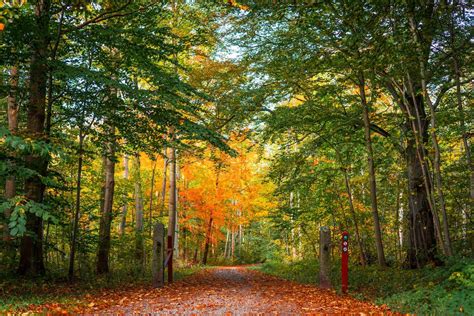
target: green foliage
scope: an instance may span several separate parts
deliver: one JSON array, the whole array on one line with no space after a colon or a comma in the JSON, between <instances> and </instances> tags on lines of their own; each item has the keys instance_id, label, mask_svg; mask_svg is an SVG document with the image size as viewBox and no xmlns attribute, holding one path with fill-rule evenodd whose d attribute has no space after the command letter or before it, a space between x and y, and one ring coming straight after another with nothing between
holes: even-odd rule
<instances>
[{"instance_id":1,"label":"green foliage","mask_svg":"<svg viewBox=\"0 0 474 316\"><path fill-rule=\"evenodd\" d=\"M14 198L1 204L0 205L0 212L4 213L7 209L12 211L9 218L8 228L9 227L11 236L16 237L20 237L24 235L27 231L26 224L26 214L29 213L33 214L37 217L42 218L45 222L50 221L58 225L58 219L50 211L47 205L29 200L25 199L20 196Z\"/></svg>"},{"instance_id":2,"label":"green foliage","mask_svg":"<svg viewBox=\"0 0 474 316\"><path fill-rule=\"evenodd\" d=\"M375 266L364 267L356 265L349 265L349 293L357 298L373 300L378 304L387 304L392 310L404 313L413 313L421 315L435 314L440 315L471 314L474 312L474 263L472 259L460 258L453 258L447 262L445 266L439 267L426 267L421 270L402 270L396 267L382 269ZM255 267L260 271L302 283L317 284L318 280L318 261L306 259L292 262L270 261ZM331 272L331 278L334 288L340 292L340 262L334 262Z\"/></svg>"},{"instance_id":3,"label":"green foliage","mask_svg":"<svg viewBox=\"0 0 474 316\"><path fill-rule=\"evenodd\" d=\"M460 315L465 314L469 315L474 313L474 264L473 260L462 258L456 258L450 260L445 267L435 268L425 268L421 273L421 277L412 283L413 288L402 292L393 292L385 297L378 299L377 302L387 304L397 311L404 312L410 312L422 315L429 314Z\"/></svg>"}]
</instances>

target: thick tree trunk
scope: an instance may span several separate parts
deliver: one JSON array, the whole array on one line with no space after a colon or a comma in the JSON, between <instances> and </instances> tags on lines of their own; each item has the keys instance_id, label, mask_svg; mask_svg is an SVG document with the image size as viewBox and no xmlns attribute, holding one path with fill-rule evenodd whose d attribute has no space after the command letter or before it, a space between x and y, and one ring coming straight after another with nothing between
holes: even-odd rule
<instances>
[{"instance_id":1,"label":"thick tree trunk","mask_svg":"<svg viewBox=\"0 0 474 316\"><path fill-rule=\"evenodd\" d=\"M70 253L68 275L69 280L73 280L74 276L74 268L76 248L76 244L79 224L80 214L81 190L82 171L83 161L83 147L84 137L82 129L79 132L79 142L77 175L76 186L76 197L74 215L72 235Z\"/></svg>"},{"instance_id":2,"label":"thick tree trunk","mask_svg":"<svg viewBox=\"0 0 474 316\"><path fill-rule=\"evenodd\" d=\"M386 262L384 252L380 224L377 201L376 179L372 143L370 132L370 126L369 109L366 98L365 89L365 80L362 74L360 80L359 89L361 101L363 109L363 116L365 136L365 140L367 153L370 184L370 195L372 215L373 215L375 239L377 252L378 262L379 266L386 266Z\"/></svg>"},{"instance_id":3,"label":"thick tree trunk","mask_svg":"<svg viewBox=\"0 0 474 316\"><path fill-rule=\"evenodd\" d=\"M442 246L445 255L450 256L452 255L452 250L449 229L442 183L441 168L441 154L436 132L436 115L434 107L428 92L427 83L427 78L425 68L424 53L422 40L420 40L415 20L413 15L409 15L410 27L414 41L416 45L416 49L418 53L419 65L419 73L423 98L424 102L427 104L430 111L430 120L431 126L430 130L431 140L435 153L433 163L434 170L433 171L434 178L436 182L436 189L438 196L439 204L443 218L443 224L444 242L441 235L439 221L436 211L436 201L433 193L431 197L433 214L435 221L436 228L440 237L440 242L443 242ZM430 185L434 186L431 182Z\"/></svg>"},{"instance_id":4,"label":"thick tree trunk","mask_svg":"<svg viewBox=\"0 0 474 316\"><path fill-rule=\"evenodd\" d=\"M122 209L121 220L119 230L120 231L120 235L123 236L125 232L127 215L128 209L128 204L126 200L123 206L122 205ZM127 154L125 154L123 160L123 168L124 166L123 177L124 179L128 180L129 176L129 158ZM125 196L127 199L127 194Z\"/></svg>"},{"instance_id":5,"label":"thick tree trunk","mask_svg":"<svg viewBox=\"0 0 474 316\"><path fill-rule=\"evenodd\" d=\"M51 0L38 0L35 7L36 29L35 36L32 42L32 50L30 74L29 89L29 100L27 108L27 132L29 137L33 140L41 140L45 137L44 133L46 98L46 90L48 71L48 54L49 36L50 10ZM45 270L43 259L43 223L41 218L32 213L28 213L26 227L29 234L25 234L22 238L20 248L20 259L18 271L21 274L43 274ZM25 179L25 195L27 200L36 203L42 203L44 194L45 187L38 175L34 175ZM25 161L27 166L42 176L46 176L48 161L47 157L33 153L25 157Z\"/></svg>"},{"instance_id":6,"label":"thick tree trunk","mask_svg":"<svg viewBox=\"0 0 474 316\"><path fill-rule=\"evenodd\" d=\"M143 197L141 180L140 165L140 158L139 153L136 153L133 160L134 178L135 202L136 228L135 229L136 238L135 245L135 257L142 266L143 264L144 253L143 232L143 220L144 216L143 209Z\"/></svg>"},{"instance_id":7,"label":"thick tree trunk","mask_svg":"<svg viewBox=\"0 0 474 316\"><path fill-rule=\"evenodd\" d=\"M115 174L115 126L109 126L109 136L110 138L106 146L106 156L104 157L105 163L104 169L105 173L103 200L99 229L99 239L96 270L98 274L109 273L109 255L110 251L111 229L112 214L113 208L113 203L115 184L114 174Z\"/></svg>"},{"instance_id":8,"label":"thick tree trunk","mask_svg":"<svg viewBox=\"0 0 474 316\"><path fill-rule=\"evenodd\" d=\"M408 215L409 228L407 258L407 265L412 268L422 267L429 262L436 262L436 242L434 222L429 200L430 188L427 187L429 183L426 178L426 165L421 165L426 161L420 155L421 146L427 143L429 122L427 120L423 104L423 98L419 95L413 98L408 97L405 105L407 109L406 125L405 127L407 131L415 131L407 139L405 155L407 165L409 210ZM416 115L420 124L414 124L410 119ZM421 144L417 144L417 137L418 137Z\"/></svg>"},{"instance_id":9,"label":"thick tree trunk","mask_svg":"<svg viewBox=\"0 0 474 316\"><path fill-rule=\"evenodd\" d=\"M442 224L444 236L444 249L445 255L449 256L453 255L447 215L446 209L446 205L442 186L441 163L441 154L436 132L436 121L435 110L430 98L428 92L425 79L422 79L422 85L425 99L428 104L430 109L431 135L431 140L435 151L435 155L433 163L434 167L433 171L436 184L436 189L438 194L439 204L443 220ZM424 71L422 71L422 78L424 78Z\"/></svg>"}]
</instances>

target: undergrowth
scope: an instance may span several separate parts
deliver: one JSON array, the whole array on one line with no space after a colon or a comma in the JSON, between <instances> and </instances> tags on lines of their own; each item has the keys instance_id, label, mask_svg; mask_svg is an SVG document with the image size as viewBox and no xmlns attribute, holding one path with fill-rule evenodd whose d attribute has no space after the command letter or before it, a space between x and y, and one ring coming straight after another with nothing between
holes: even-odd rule
<instances>
[{"instance_id":1,"label":"undergrowth","mask_svg":"<svg viewBox=\"0 0 474 316\"><path fill-rule=\"evenodd\" d=\"M474 315L474 260L465 258L453 258L447 261L443 267L428 267L418 270L404 270L397 267L391 267L382 269L375 266L364 267L358 266L351 266L349 276L349 293L356 298L373 301L380 305L385 304L395 311L406 313L415 313L419 315ZM273 261L254 267L263 272L301 283L318 283L318 263L314 260L305 260L285 263ZM331 273L331 278L335 289L340 293L340 263L334 263Z\"/></svg>"},{"instance_id":2,"label":"undergrowth","mask_svg":"<svg viewBox=\"0 0 474 316\"><path fill-rule=\"evenodd\" d=\"M51 272L45 276L32 279L30 278L20 278L16 275L0 273L0 314L7 312L22 310L26 308L30 305L40 305L53 302L58 304L62 304L74 306L84 304L86 298L102 291L110 289L129 288L151 286L151 277L150 272L112 271L114 272L103 276L97 276L92 273L86 276L81 279L77 279L73 282L69 282L62 276L57 275ZM174 274L174 280L176 281L193 274L203 269L203 266L196 265L194 266L180 266L175 269Z\"/></svg>"}]
</instances>

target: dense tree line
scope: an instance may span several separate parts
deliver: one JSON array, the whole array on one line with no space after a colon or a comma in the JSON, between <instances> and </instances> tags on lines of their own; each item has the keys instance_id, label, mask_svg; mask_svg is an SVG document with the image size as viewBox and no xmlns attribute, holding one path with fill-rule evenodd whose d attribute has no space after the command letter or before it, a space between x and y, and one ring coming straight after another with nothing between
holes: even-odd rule
<instances>
[{"instance_id":1,"label":"dense tree line","mask_svg":"<svg viewBox=\"0 0 474 316\"><path fill-rule=\"evenodd\" d=\"M347 228L354 233L361 264L372 262L374 252L380 267L396 261L413 268L440 262L440 257L456 254L472 254L474 243L472 211L473 196L472 127L472 33L472 5L463 1L415 1L397 2L375 1L307 1L277 4L248 1L248 14L236 16L236 31L229 34L229 39L240 42L245 49L242 58L255 77L253 86L255 98L266 114L261 115L263 139L273 141L275 148L271 178L276 181L280 207L273 215L282 231L282 239L292 247L301 240L313 245L318 225L331 224L335 233ZM371 219L365 212L371 209Z\"/></svg>"},{"instance_id":2,"label":"dense tree line","mask_svg":"<svg viewBox=\"0 0 474 316\"><path fill-rule=\"evenodd\" d=\"M190 84L190 72L197 67L191 63L194 57L212 53L219 8L213 11L205 5L158 1L57 1L41 0L15 3L1 10L8 19L1 34L2 114L8 124L1 127L2 219L2 265L16 269L19 274L37 275L45 272L45 262L57 257L62 264L69 258L69 277L73 277L78 249L82 260L96 262L95 271L100 274L109 272L113 234L119 205L122 209L120 232L124 232L130 192L134 192L135 206L134 223L135 255L139 262L144 260L145 206L140 161L142 154L148 154L154 162L162 155L167 155L171 182L176 175L176 153L197 150L205 144L230 152L225 140L212 125L213 109L207 106L213 97L195 85ZM122 155L124 165L126 182L117 178L118 162ZM175 185L171 183L170 199L175 200ZM83 259L95 252L95 260ZM150 215L146 224L151 227L153 219ZM128 162L132 161L132 172L130 176ZM150 213L154 204L150 198ZM176 215L170 215L170 224L174 219ZM169 225L172 234L175 225Z\"/></svg>"},{"instance_id":3,"label":"dense tree line","mask_svg":"<svg viewBox=\"0 0 474 316\"><path fill-rule=\"evenodd\" d=\"M355 244L352 257L359 264L400 265L412 268L441 263L447 257L473 254L474 242L473 214L474 174L472 155L472 4L462 1L305 1L273 3L262 1L39 1L18 1L1 8L0 53L0 112L3 118L0 128L1 239L1 267L25 275L41 275L49 268L62 270L72 279L90 273L105 274L121 267L143 275L149 265L152 225L159 221L166 224L175 255L183 262L259 262L270 258L305 259L318 253L318 228L330 225L335 242L340 231L348 229Z\"/></svg>"}]
</instances>

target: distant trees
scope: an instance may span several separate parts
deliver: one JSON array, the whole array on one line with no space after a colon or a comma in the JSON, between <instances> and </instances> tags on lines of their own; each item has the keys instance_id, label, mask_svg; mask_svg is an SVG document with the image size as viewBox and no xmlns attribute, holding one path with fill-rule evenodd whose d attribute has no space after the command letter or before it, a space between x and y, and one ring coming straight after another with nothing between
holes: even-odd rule
<instances>
[{"instance_id":1,"label":"distant trees","mask_svg":"<svg viewBox=\"0 0 474 316\"><path fill-rule=\"evenodd\" d=\"M460 174L450 170L466 164L460 156L443 159L464 135L451 121L445 119L442 127L437 118L458 117L454 119L460 127L464 124L455 106L455 89L468 91L471 79L470 55L452 48L453 27L458 31L456 48L465 47L472 36L466 12L471 6L466 2L413 1L388 4L370 1L282 4L281 5L249 4L248 14L237 19L235 36L247 47L245 58L252 73L257 73L255 94L265 96L260 105L267 111L269 103L278 103L277 107L263 118L267 126L266 139L273 139L278 146L293 146L286 156L282 150L276 157L271 175L279 185L277 192L282 193L281 212L288 212L282 196L296 190L304 197L296 216L302 218L295 225L306 225L303 219L307 216L320 224L329 222L339 226L347 225L347 218L333 208L333 201L324 201L331 194L340 195L342 182L333 166L336 152L346 156L351 152L367 157L368 179L359 161L353 161L355 176L365 178L367 185L359 183L353 198L366 205L366 191L368 187L373 216L374 234L365 238L375 241L379 265L385 265L383 243L392 235L389 228L400 220L391 210L404 204L408 211L403 213L406 232L403 239L407 266L416 267L439 261L438 250L447 256L464 251L469 243L467 236L457 238L457 252L450 241L462 216L452 202L466 199L466 185L458 183L459 193L450 195L451 203L446 200L444 178L457 178ZM463 79L458 78L454 65L458 57L463 60ZM399 198L397 183L406 183L402 204L396 202ZM469 96L457 93L458 105L469 101ZM404 171L398 169L399 159L393 160L395 156L405 159ZM361 139L365 141L366 153L361 153L359 147ZM322 180L330 174L335 176L332 184ZM311 168L314 159L327 161ZM383 178L392 177L398 181L385 182ZM466 179L470 177L471 171L462 173ZM317 204L326 209L319 212ZM357 107L356 96L362 106ZM328 190L319 190L321 185Z\"/></svg>"},{"instance_id":2,"label":"distant trees","mask_svg":"<svg viewBox=\"0 0 474 316\"><path fill-rule=\"evenodd\" d=\"M112 224L116 217L116 208L128 205L128 193L123 195L123 182L114 175L118 169L118 156L127 155L132 156L135 199L136 257L143 261L143 236L144 224L143 180L140 174L140 152L162 152L165 145L181 148L192 147L194 141L204 142L223 150L229 150L223 137L207 126L200 117L206 100L210 98L187 82L185 65L196 49L206 46L213 49L208 40L213 34L212 23L196 31L201 17L208 8L190 4L186 8L188 15L180 29L170 29L168 21L174 16L167 4L150 1L86 2L58 2L40 0L26 2L13 9L15 13L0 34L2 40L0 69L8 81L2 80L2 111L10 126L1 129L2 140L1 183L5 190L1 200L2 224L4 236L2 243L11 243L12 247L2 249L13 261L17 261L19 274L36 275L45 273L45 260L50 261L49 256L66 254L63 244L69 244L69 277L73 279L77 249L82 257L96 247L96 270L99 274L109 272L114 235ZM121 228L124 233L127 213L123 212ZM171 128L175 129L176 138L165 137ZM51 232L51 226L61 230Z\"/></svg>"}]
</instances>

